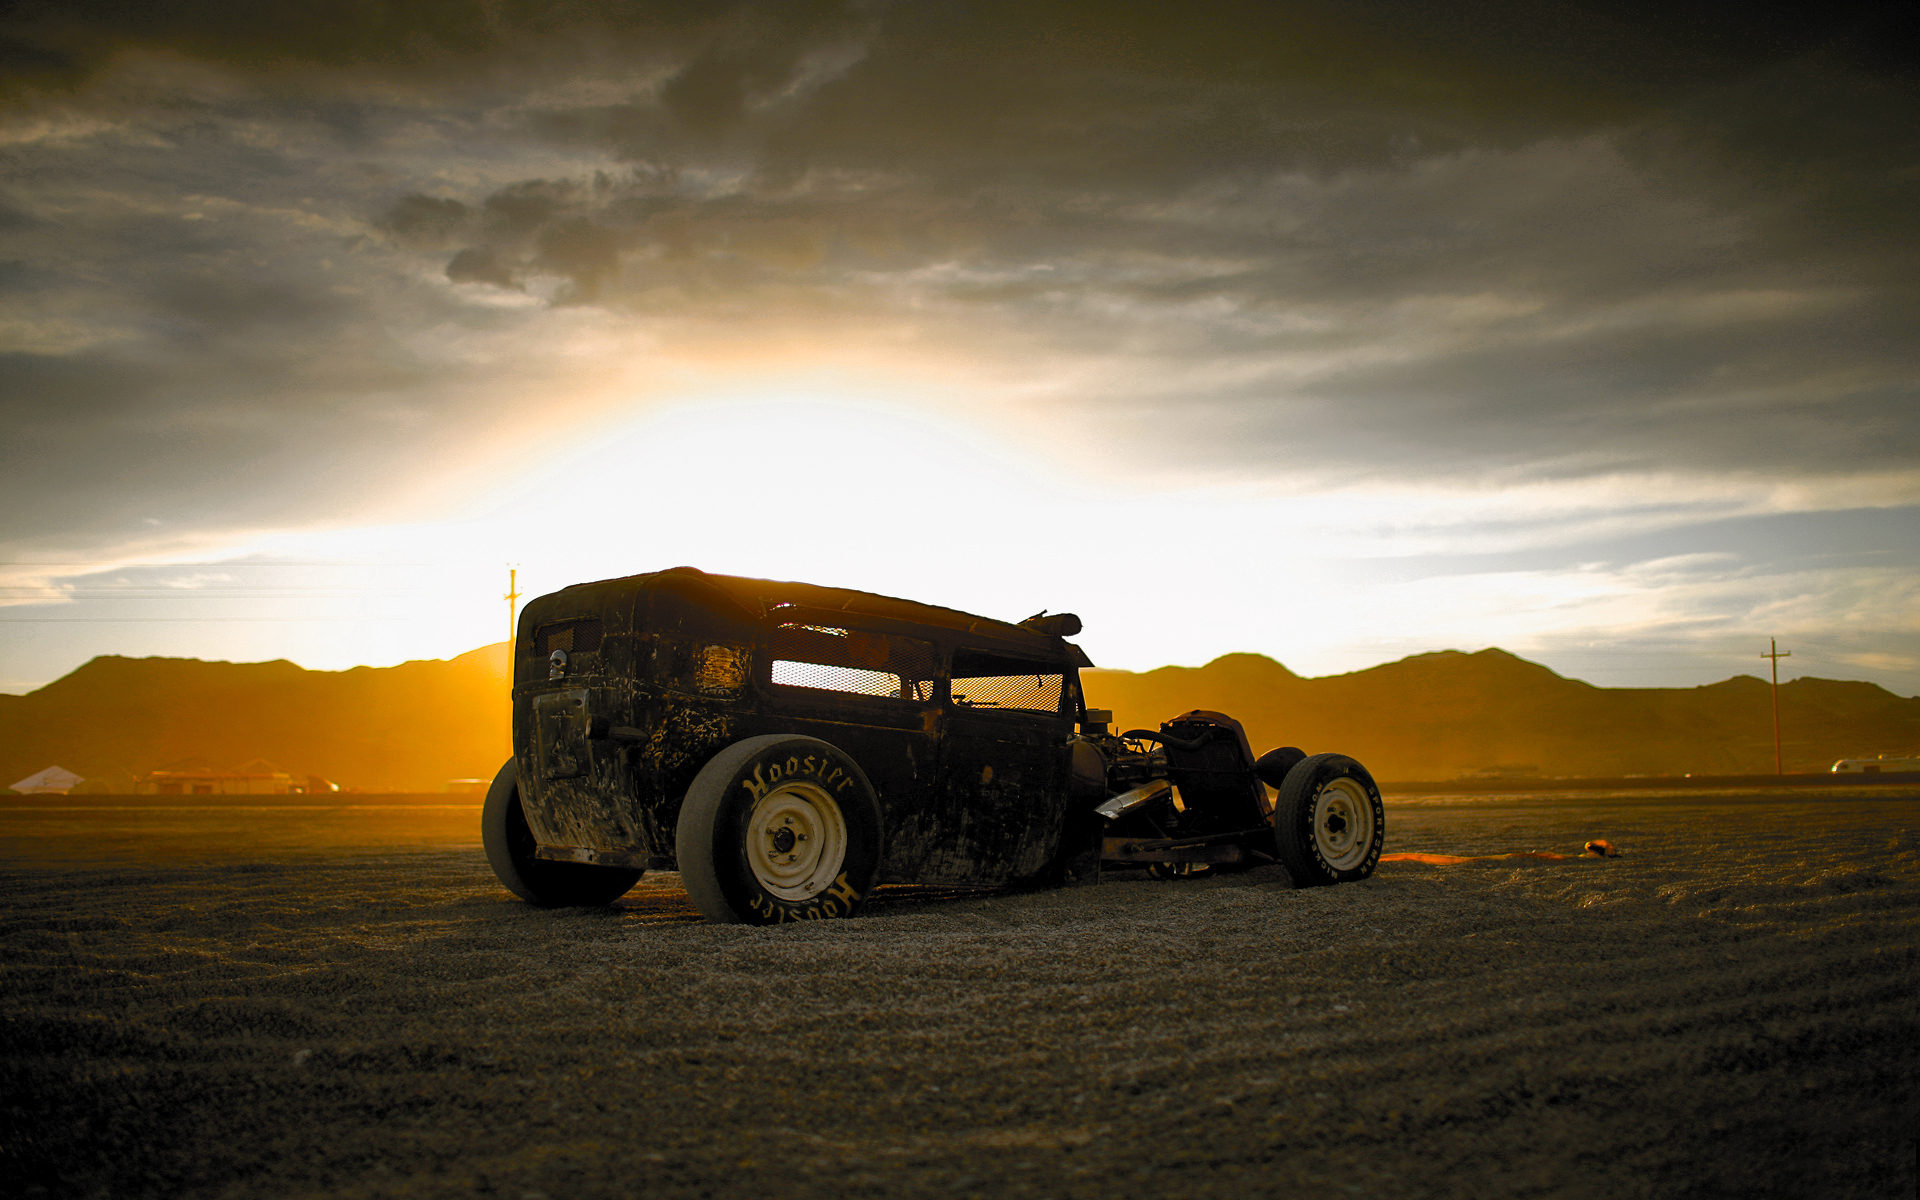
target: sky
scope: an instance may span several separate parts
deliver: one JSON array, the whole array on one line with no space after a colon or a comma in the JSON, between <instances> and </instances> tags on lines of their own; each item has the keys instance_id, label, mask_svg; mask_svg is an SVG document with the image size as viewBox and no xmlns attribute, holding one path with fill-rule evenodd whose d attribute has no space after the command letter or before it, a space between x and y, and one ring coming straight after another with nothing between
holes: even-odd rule
<instances>
[{"instance_id":1,"label":"sky","mask_svg":"<svg viewBox=\"0 0 1920 1200\"><path fill-rule=\"evenodd\" d=\"M0 14L0 691L27 692L103 653L296 662L325 670L452 655L506 637L510 565L525 593L673 566L863 588L1017 620L1041 609L1079 612L1094 661L1135 670L1255 651L1317 676L1437 650L1500 647L1602 686L1692 686L1765 670L1773 637L1782 675L1859 679L1920 695L1920 74L1910 7L1845 3L1778 11L1637 3L1261 4L368 2L321 6L25 2Z\"/></svg>"}]
</instances>

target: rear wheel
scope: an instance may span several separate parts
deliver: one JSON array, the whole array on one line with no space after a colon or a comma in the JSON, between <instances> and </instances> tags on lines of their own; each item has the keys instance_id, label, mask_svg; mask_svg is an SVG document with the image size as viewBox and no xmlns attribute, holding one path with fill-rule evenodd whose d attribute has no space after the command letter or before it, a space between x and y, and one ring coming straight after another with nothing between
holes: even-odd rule
<instances>
[{"instance_id":1,"label":"rear wheel","mask_svg":"<svg viewBox=\"0 0 1920 1200\"><path fill-rule=\"evenodd\" d=\"M824 741L801 736L767 735L743 740L723 750L700 771L687 793L676 830L676 856L687 893L708 920L718 923L772 924L850 915L873 889L881 858L882 826L878 797L860 767L844 752Z\"/></svg>"},{"instance_id":2,"label":"rear wheel","mask_svg":"<svg viewBox=\"0 0 1920 1200\"><path fill-rule=\"evenodd\" d=\"M545 860L535 857L537 843L526 821L519 793L517 759L508 759L489 789L482 816L483 843L489 862L500 882L521 899L546 907L599 906L609 904L632 888L644 871Z\"/></svg>"},{"instance_id":3,"label":"rear wheel","mask_svg":"<svg viewBox=\"0 0 1920 1200\"><path fill-rule=\"evenodd\" d=\"M1340 754L1320 754L1302 759L1289 770L1278 793L1272 819L1278 857L1298 887L1357 881L1373 874L1384 842L1384 808L1377 783L1359 762Z\"/></svg>"}]
</instances>

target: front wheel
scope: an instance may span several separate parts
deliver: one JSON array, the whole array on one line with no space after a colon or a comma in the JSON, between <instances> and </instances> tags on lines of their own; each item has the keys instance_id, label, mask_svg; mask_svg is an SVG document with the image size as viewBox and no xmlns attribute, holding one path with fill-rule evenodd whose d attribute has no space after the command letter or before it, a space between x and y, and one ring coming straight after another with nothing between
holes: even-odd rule
<instances>
[{"instance_id":1,"label":"front wheel","mask_svg":"<svg viewBox=\"0 0 1920 1200\"><path fill-rule=\"evenodd\" d=\"M1384 843L1385 815L1379 787L1363 766L1348 756L1328 753L1304 758L1288 771L1278 792L1272 819L1278 857L1298 887L1359 881L1373 874Z\"/></svg>"},{"instance_id":2,"label":"front wheel","mask_svg":"<svg viewBox=\"0 0 1920 1200\"><path fill-rule=\"evenodd\" d=\"M517 759L508 759L489 788L482 815L483 845L490 865L502 884L523 900L546 907L605 906L626 893L640 878L644 871L546 860L535 857L537 843L525 818L518 786Z\"/></svg>"},{"instance_id":3,"label":"front wheel","mask_svg":"<svg viewBox=\"0 0 1920 1200\"><path fill-rule=\"evenodd\" d=\"M764 924L849 916L873 889L881 861L882 823L879 801L865 774L849 756L827 742L803 736L768 735L744 739L724 749L699 772L687 793L676 828L676 855L686 892L710 922Z\"/></svg>"}]
</instances>

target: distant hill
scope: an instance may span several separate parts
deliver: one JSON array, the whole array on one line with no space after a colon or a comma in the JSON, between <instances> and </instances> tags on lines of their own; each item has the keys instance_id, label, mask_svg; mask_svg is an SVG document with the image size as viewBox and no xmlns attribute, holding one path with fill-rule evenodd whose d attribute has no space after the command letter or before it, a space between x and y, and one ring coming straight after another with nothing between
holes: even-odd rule
<instances>
[{"instance_id":1,"label":"distant hill","mask_svg":"<svg viewBox=\"0 0 1920 1200\"><path fill-rule=\"evenodd\" d=\"M1607 689L1569 679L1496 648L1469 654L1455 651L1424 654L1345 675L1305 679L1264 655L1229 654L1199 668L1166 667L1142 673L1095 669L1082 677L1090 706L1114 709L1120 728L1152 728L1181 712L1200 707L1225 712L1245 724L1256 753L1286 743L1313 753L1334 750L1358 757L1379 779L1448 779L1465 772L1520 767L1548 775L1588 776L1770 773L1774 768L1769 684L1750 675L1696 688ZM1783 756L1789 773L1823 771L1841 757L1897 752L1920 743L1920 699L1899 697L1873 684L1802 678L1780 686Z\"/></svg>"},{"instance_id":2,"label":"distant hill","mask_svg":"<svg viewBox=\"0 0 1920 1200\"><path fill-rule=\"evenodd\" d=\"M1545 775L1756 774L1773 770L1769 685L1748 675L1692 689L1608 689L1565 678L1501 650L1425 654L1345 675L1306 679L1263 655L1230 654L1199 668L1169 667L1142 673L1095 669L1084 676L1090 705L1115 709L1119 728L1147 727L1195 707L1224 711L1245 723L1256 753L1280 744L1351 753L1386 780L1447 779L1469 771L1527 767ZM0 695L0 785L57 763L89 779L89 789L127 790L135 774L190 761L227 769L261 758L300 778L313 773L362 791L436 791L450 778L490 778L510 752L506 643L453 658L335 672L306 670L286 661L240 664L186 659L101 657L27 696ZM1920 699L1901 698L1871 684L1800 678L1780 688L1786 767L1793 772L1823 771L1836 759L1920 747Z\"/></svg>"},{"instance_id":3,"label":"distant hill","mask_svg":"<svg viewBox=\"0 0 1920 1200\"><path fill-rule=\"evenodd\" d=\"M420 660L386 668L361 667L337 672L306 670L290 662L236 663L164 658L100 657L26 696L0 694L0 787L56 762L88 779L87 789L130 790L133 775L188 761L228 770L249 760L266 759L299 780L312 773L364 791L438 791L449 778L491 778L511 752L507 646L503 642L446 660Z\"/></svg>"}]
</instances>

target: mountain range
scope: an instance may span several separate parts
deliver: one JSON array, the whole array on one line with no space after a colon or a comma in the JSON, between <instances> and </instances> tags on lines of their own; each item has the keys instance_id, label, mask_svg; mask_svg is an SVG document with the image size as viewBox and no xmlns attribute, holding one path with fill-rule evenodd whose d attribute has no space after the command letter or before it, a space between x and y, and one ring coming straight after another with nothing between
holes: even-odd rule
<instances>
[{"instance_id":1,"label":"mountain range","mask_svg":"<svg viewBox=\"0 0 1920 1200\"><path fill-rule=\"evenodd\" d=\"M97 657L63 678L25 695L0 695L0 783L10 783L54 762L87 778L80 791L132 792L133 777L158 769L232 768L263 759L299 780L314 774L355 790L383 792L439 791L448 779L491 778L510 753L507 645L503 642L445 660L419 660L385 668L360 667L338 672L308 670L288 661L237 663L170 658Z\"/></svg>"},{"instance_id":2,"label":"mountain range","mask_svg":"<svg viewBox=\"0 0 1920 1200\"><path fill-rule=\"evenodd\" d=\"M1307 679L1264 655L1230 653L1203 666L1083 673L1089 706L1114 709L1117 729L1148 728L1192 708L1226 712L1244 723L1256 753L1281 744L1352 754L1383 780L1443 780L1469 774L1589 776L1769 773L1774 768L1769 684L1750 675L1696 688L1601 689L1496 649L1424 654L1348 674ZM56 763L89 779L83 791L129 792L135 775L190 763L227 768L261 758L300 779L312 773L359 791L438 791L449 779L490 778L510 752L506 644L501 642L454 658L336 672L307 670L287 661L233 664L189 659L102 657L27 695L0 695L0 780L12 781ZM1780 686L1784 764L1790 773L1823 771L1837 758L1904 752L1920 744L1920 698L1903 698L1868 683L1801 678Z\"/></svg>"},{"instance_id":3,"label":"mountain range","mask_svg":"<svg viewBox=\"0 0 1920 1200\"><path fill-rule=\"evenodd\" d=\"M1351 754L1386 780L1446 780L1466 774L1572 776L1764 774L1774 770L1771 688L1765 680L1744 675L1696 688L1604 688L1564 677L1499 649L1427 653L1343 675L1305 678L1264 655L1229 654L1198 668L1166 667L1142 673L1096 670L1082 673L1088 704L1115 710L1117 728L1148 728L1192 708L1223 711L1244 723L1256 754L1278 745ZM1838 758L1897 753L1920 743L1920 698L1902 698L1871 683L1802 678L1781 685L1779 700L1784 768L1789 774L1825 771Z\"/></svg>"}]
</instances>

